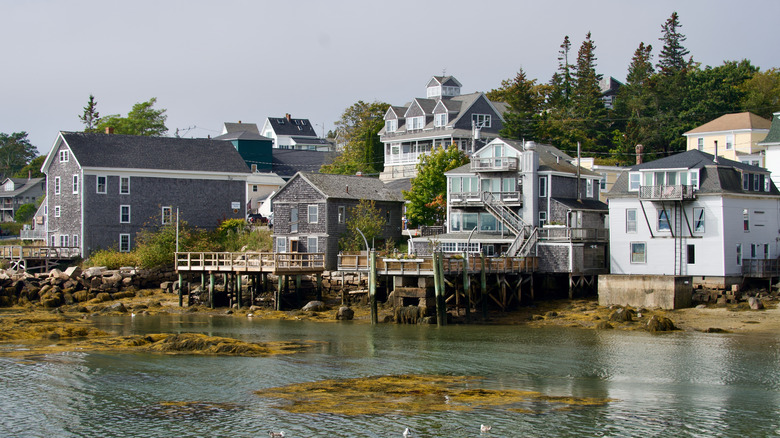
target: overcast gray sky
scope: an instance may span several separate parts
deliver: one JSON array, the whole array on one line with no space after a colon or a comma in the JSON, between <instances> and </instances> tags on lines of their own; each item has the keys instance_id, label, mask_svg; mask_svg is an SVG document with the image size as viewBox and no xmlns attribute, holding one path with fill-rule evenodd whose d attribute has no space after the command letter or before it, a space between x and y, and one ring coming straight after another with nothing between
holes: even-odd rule
<instances>
[{"instance_id":1,"label":"overcast gray sky","mask_svg":"<svg viewBox=\"0 0 780 438\"><path fill-rule=\"evenodd\" d=\"M224 121L262 123L267 116L280 117L289 112L294 117L310 119L319 133L330 130L345 108L360 100L403 104L415 97L424 97L428 78L446 72L463 83L463 93L492 90L522 67L530 77L546 83L557 68L557 53L565 34L573 40L572 61L588 30L596 44L597 72L623 81L631 58L640 41L653 45L654 62L660 50L661 26L674 10L678 12L693 60L716 67L726 60L748 59L762 70L780 65L776 23L780 13L780 0L763 0L545 1L481 0L423 1L268 1L142 0L124 1L0 0L0 45L3 59L0 71L0 133L25 131L41 153L47 153L60 130L78 131L84 129L78 118L91 92L96 98L100 115L126 114L135 103L158 97L158 108L167 108L170 136L179 128L183 137L217 136Z\"/></svg>"}]
</instances>

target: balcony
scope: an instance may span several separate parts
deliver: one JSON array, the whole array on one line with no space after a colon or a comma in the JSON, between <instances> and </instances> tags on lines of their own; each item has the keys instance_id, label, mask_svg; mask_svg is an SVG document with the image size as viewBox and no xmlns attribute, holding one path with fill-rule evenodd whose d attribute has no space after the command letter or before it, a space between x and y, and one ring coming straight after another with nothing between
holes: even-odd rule
<instances>
[{"instance_id":1,"label":"balcony","mask_svg":"<svg viewBox=\"0 0 780 438\"><path fill-rule=\"evenodd\" d=\"M486 158L472 159L470 169L474 172L495 172L516 171L518 168L518 159L515 157L494 157L490 158Z\"/></svg>"},{"instance_id":2,"label":"balcony","mask_svg":"<svg viewBox=\"0 0 780 438\"><path fill-rule=\"evenodd\" d=\"M693 185L658 185L654 186L640 186L639 191L639 198L643 200L655 200L659 201L668 200L691 200L695 198L695 191Z\"/></svg>"},{"instance_id":3,"label":"balcony","mask_svg":"<svg viewBox=\"0 0 780 438\"><path fill-rule=\"evenodd\" d=\"M458 192L456 193L450 193L450 204L453 206L483 206L482 192ZM518 206L522 206L522 190L517 191L499 192L491 192L494 200L502 202L507 205Z\"/></svg>"}]
</instances>

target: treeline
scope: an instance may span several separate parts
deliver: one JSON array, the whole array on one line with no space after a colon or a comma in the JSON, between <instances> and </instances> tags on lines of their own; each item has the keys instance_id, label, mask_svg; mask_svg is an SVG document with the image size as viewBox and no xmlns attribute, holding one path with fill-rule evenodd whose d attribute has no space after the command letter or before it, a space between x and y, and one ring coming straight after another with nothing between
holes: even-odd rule
<instances>
[{"instance_id":1,"label":"treeline","mask_svg":"<svg viewBox=\"0 0 780 438\"><path fill-rule=\"evenodd\" d=\"M503 81L500 87L487 93L490 99L507 103L509 107L501 135L507 138L531 140L554 145L567 152L574 152L579 141L585 154L613 163L629 164L635 161L634 149L637 144L644 145L648 160L686 149L686 142L683 133L724 114L748 111L769 119L773 112L780 110L780 69L774 68L762 71L748 60L728 61L717 67L701 66L684 46L686 37L681 31L679 16L675 11L661 27L662 47L654 64L653 45L640 41L629 66L626 81L619 90L612 110L605 107L599 82L603 76L596 73L596 45L589 32L574 59L570 39L566 35L558 53L558 69L547 84L528 78L522 69L512 78Z\"/></svg>"}]
</instances>

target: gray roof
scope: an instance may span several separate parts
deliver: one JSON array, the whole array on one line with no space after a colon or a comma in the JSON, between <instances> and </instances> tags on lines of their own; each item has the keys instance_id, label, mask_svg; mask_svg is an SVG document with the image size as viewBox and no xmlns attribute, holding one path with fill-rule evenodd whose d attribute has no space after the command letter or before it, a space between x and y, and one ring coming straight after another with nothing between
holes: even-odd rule
<instances>
[{"instance_id":1,"label":"gray roof","mask_svg":"<svg viewBox=\"0 0 780 438\"><path fill-rule=\"evenodd\" d=\"M277 135L317 137L317 135L309 120L307 119L300 119L290 118L289 121L286 117L278 118L269 117L268 120L273 130Z\"/></svg>"},{"instance_id":2,"label":"gray roof","mask_svg":"<svg viewBox=\"0 0 780 438\"><path fill-rule=\"evenodd\" d=\"M292 136L291 139L293 141L297 144L314 145L329 145L331 144L328 140L320 138L304 137L296 136Z\"/></svg>"},{"instance_id":3,"label":"gray roof","mask_svg":"<svg viewBox=\"0 0 780 438\"><path fill-rule=\"evenodd\" d=\"M259 130L256 123L242 123L240 122L236 123L228 122L224 122L224 129L226 133L245 132L243 131L259 134Z\"/></svg>"},{"instance_id":4,"label":"gray roof","mask_svg":"<svg viewBox=\"0 0 780 438\"><path fill-rule=\"evenodd\" d=\"M261 140L272 141L272 139L251 131L234 131L218 136L212 138L218 140L223 140L227 141L236 140Z\"/></svg>"},{"instance_id":5,"label":"gray roof","mask_svg":"<svg viewBox=\"0 0 780 438\"><path fill-rule=\"evenodd\" d=\"M386 187L390 190L402 194L402 191L411 191L411 178L402 178L400 179L392 180L385 183Z\"/></svg>"},{"instance_id":6,"label":"gray roof","mask_svg":"<svg viewBox=\"0 0 780 438\"><path fill-rule=\"evenodd\" d=\"M400 193L389 189L384 182L376 178L359 176L313 173L304 173L302 172L297 175L307 181L321 192L328 198L385 201L403 201Z\"/></svg>"},{"instance_id":7,"label":"gray roof","mask_svg":"<svg viewBox=\"0 0 780 438\"><path fill-rule=\"evenodd\" d=\"M648 162L635 165L628 170L632 171L654 169L678 169L682 168L693 169L717 164L721 166L732 167L743 170L756 173L769 173L766 169L740 162L727 159L719 156L716 164L713 155L694 149Z\"/></svg>"},{"instance_id":8,"label":"gray roof","mask_svg":"<svg viewBox=\"0 0 780 438\"><path fill-rule=\"evenodd\" d=\"M298 172L318 172L322 165L331 162L334 156L333 152L309 150L279 149L272 149L272 171L281 177L288 179L295 175Z\"/></svg>"},{"instance_id":9,"label":"gray roof","mask_svg":"<svg viewBox=\"0 0 780 438\"><path fill-rule=\"evenodd\" d=\"M70 132L60 132L63 138L82 167L90 167L142 169L216 172L249 173L248 166L230 142L211 139L139 136L96 133Z\"/></svg>"},{"instance_id":10,"label":"gray roof","mask_svg":"<svg viewBox=\"0 0 780 438\"><path fill-rule=\"evenodd\" d=\"M607 204L598 200L585 199L567 198L562 198L554 197L553 200L567 207L572 210L576 210L599 211L607 212L608 208Z\"/></svg>"},{"instance_id":11,"label":"gray roof","mask_svg":"<svg viewBox=\"0 0 780 438\"><path fill-rule=\"evenodd\" d=\"M2 183L3 187L8 180L12 180L14 182L15 190L11 191L5 191L0 188L0 197L4 198L9 197L14 197L22 194L35 187L39 187L41 183L45 181L45 178L6 178Z\"/></svg>"},{"instance_id":12,"label":"gray roof","mask_svg":"<svg viewBox=\"0 0 780 438\"><path fill-rule=\"evenodd\" d=\"M780 112L776 112L773 116L769 132L763 141L759 142L758 145L776 145L780 144Z\"/></svg>"}]
</instances>

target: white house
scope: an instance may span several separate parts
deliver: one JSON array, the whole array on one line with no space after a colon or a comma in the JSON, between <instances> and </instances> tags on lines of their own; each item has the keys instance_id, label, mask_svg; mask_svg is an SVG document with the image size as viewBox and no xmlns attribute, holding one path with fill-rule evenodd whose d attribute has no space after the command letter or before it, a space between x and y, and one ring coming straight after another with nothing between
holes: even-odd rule
<instances>
[{"instance_id":1,"label":"white house","mask_svg":"<svg viewBox=\"0 0 780 438\"><path fill-rule=\"evenodd\" d=\"M770 129L763 141L758 143L759 146L765 148L765 167L772 173L771 177L775 185L780 185L780 112L774 112Z\"/></svg>"},{"instance_id":2,"label":"white house","mask_svg":"<svg viewBox=\"0 0 780 438\"><path fill-rule=\"evenodd\" d=\"M766 169L719 157L694 149L654 161L635 165L619 177L609 194L610 264L612 274L693 276L694 283L715 281L716 286L741 282L744 272L755 266L754 260L769 260L779 257L780 193L772 182Z\"/></svg>"},{"instance_id":3,"label":"white house","mask_svg":"<svg viewBox=\"0 0 780 438\"><path fill-rule=\"evenodd\" d=\"M318 137L311 123L308 119L301 119L293 118L288 114L281 118L276 118L270 117L266 119L260 132L264 136L273 139L273 148L278 149L290 149L305 150L328 151L332 150L332 145L328 140Z\"/></svg>"}]
</instances>

